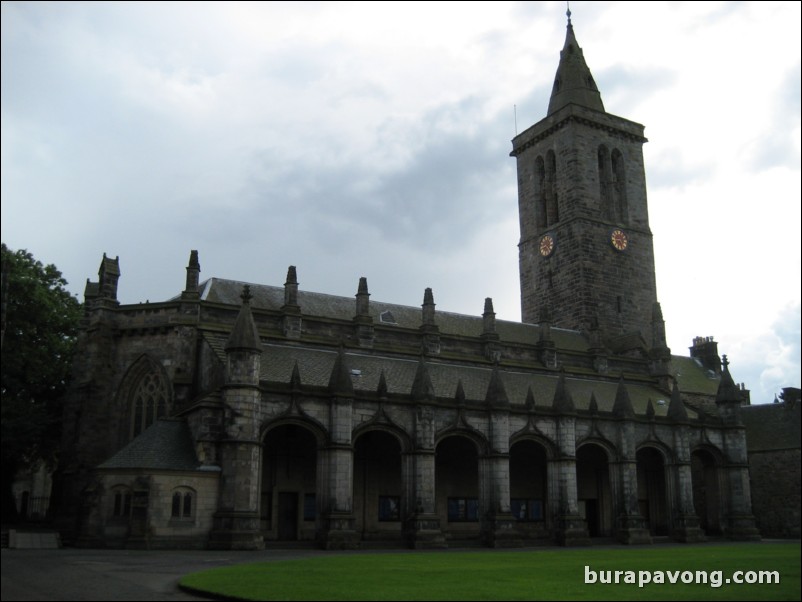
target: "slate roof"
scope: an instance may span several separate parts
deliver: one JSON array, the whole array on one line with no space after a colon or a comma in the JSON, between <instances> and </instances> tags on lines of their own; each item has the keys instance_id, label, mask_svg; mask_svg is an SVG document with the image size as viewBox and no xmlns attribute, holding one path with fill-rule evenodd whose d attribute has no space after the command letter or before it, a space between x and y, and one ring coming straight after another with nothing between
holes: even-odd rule
<instances>
[{"instance_id":1,"label":"slate roof","mask_svg":"<svg viewBox=\"0 0 802 602\"><path fill-rule=\"evenodd\" d=\"M297 361L302 386L328 387L338 351L297 345L263 344L260 380L275 383L288 384ZM420 359L395 357L349 350L344 355L356 393L373 394L378 390L380 375L384 372L388 395L410 395ZM492 373L492 367L467 365L427 358L425 362L437 397L447 399L455 397L457 386L461 380L466 399L470 402L485 401ZM524 406L528 390L531 385L537 407L551 407L559 374L555 372L532 372L502 368L499 373L510 404ZM599 411L612 412L618 384L617 380L607 380L566 376L566 385L578 410L588 410L591 393L595 393ZM647 384L628 383L627 388L636 415L645 415L648 401L652 400L657 416L666 416L670 396ZM222 349L221 336L204 333L206 341L214 341L213 348ZM695 412L688 408L690 416L695 418Z\"/></svg>"},{"instance_id":2,"label":"slate roof","mask_svg":"<svg viewBox=\"0 0 802 602\"><path fill-rule=\"evenodd\" d=\"M212 278L200 284L200 299L210 302L238 306L242 303L240 297L244 284L250 286L251 306L254 310L279 311L284 303L284 288L216 278ZM298 303L304 315L346 320L352 320L356 313L355 298L298 290ZM371 300L369 315L373 318L375 326L385 325L418 330L422 322L422 307L407 306ZM483 333L483 317L439 311L435 315L435 321L442 335L478 337ZM540 339L540 326L509 321L496 320L496 330L503 342L534 344ZM551 337L558 349L585 351L589 348L588 340L577 331L551 327ZM393 323L382 321L381 315L388 311L394 319Z\"/></svg>"},{"instance_id":3,"label":"slate roof","mask_svg":"<svg viewBox=\"0 0 802 602\"><path fill-rule=\"evenodd\" d=\"M294 364L298 363L302 386L327 387L338 351L295 343L289 345L272 343L263 345L261 381L289 384ZM377 390L380 376L384 370L388 394L409 395L419 360L413 356L402 357L350 350L345 355L348 368L360 373L352 376L355 391L371 394ZM428 358L426 363L437 398L452 399L461 380L467 400L475 402L485 399L492 369L488 367L457 363ZM250 305L255 310L280 311L284 303L284 288L216 278L211 278L200 285L201 300L239 307L244 284L250 285ZM528 387L532 387L537 407L551 407L558 376L556 372L501 369L501 377L511 405L525 404ZM595 393L599 411L612 412L618 380L602 378L567 376L566 384L578 410L588 410L591 393ZM356 313L355 298L302 291L298 291L298 301L303 315L351 321ZM422 308L385 303L371 300L369 308L375 326L383 325L418 330L422 321ZM719 378L709 378L705 370L690 357L673 356L681 392L716 395ZM441 335L479 337L483 331L483 317L436 311L435 320ZM636 415L644 416L651 399L657 416L667 415L670 396L649 384L628 383L627 388ZM542 329L538 325L496 320L496 330L502 343L537 343ZM557 350L588 351L590 342L580 332L551 327L551 336ZM221 361L225 361L226 335L205 331L203 337ZM383 322L380 315L390 311L395 324ZM691 419L697 414L688 408Z\"/></svg>"},{"instance_id":4,"label":"slate roof","mask_svg":"<svg viewBox=\"0 0 802 602\"><path fill-rule=\"evenodd\" d=\"M719 387L720 377L710 372L694 359L690 357L680 356L673 355L672 358L672 363L679 386L680 390L684 393L697 393L715 396Z\"/></svg>"},{"instance_id":5,"label":"slate roof","mask_svg":"<svg viewBox=\"0 0 802 602\"><path fill-rule=\"evenodd\" d=\"M159 419L152 425L113 456L98 467L102 469L141 469L187 471L196 470L200 464L195 453L193 441L189 427L185 421L176 419Z\"/></svg>"}]
</instances>

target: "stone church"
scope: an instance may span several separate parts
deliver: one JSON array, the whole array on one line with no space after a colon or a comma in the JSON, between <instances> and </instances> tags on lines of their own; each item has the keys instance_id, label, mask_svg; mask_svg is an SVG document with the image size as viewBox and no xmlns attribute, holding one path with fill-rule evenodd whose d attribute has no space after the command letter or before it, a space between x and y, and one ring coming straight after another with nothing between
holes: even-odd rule
<instances>
[{"instance_id":1,"label":"stone church","mask_svg":"<svg viewBox=\"0 0 802 602\"><path fill-rule=\"evenodd\" d=\"M517 162L520 226L521 323L497 320L489 297L480 316L438 312L431 289L425 289L420 309L371 300L366 278L355 279L355 296L347 298L302 290L296 268L290 265L283 286L249 284L213 277L202 281L198 251L190 251L183 290L166 302L123 305L117 301L120 260L103 256L97 282L87 282L75 383L65 403L62 463L56 481L61 527L80 546L252 549L294 541L313 541L327 549L355 548L370 541L433 549L471 540L493 547L554 543L585 546L599 537L637 545L665 537L692 543L712 535L755 540L742 405L748 404L748 391L735 384L711 337L694 339L689 356L671 355L656 291L653 242L649 224L643 155L644 126L608 113L576 39L570 17L546 117L513 138L511 155Z\"/></svg>"}]
</instances>

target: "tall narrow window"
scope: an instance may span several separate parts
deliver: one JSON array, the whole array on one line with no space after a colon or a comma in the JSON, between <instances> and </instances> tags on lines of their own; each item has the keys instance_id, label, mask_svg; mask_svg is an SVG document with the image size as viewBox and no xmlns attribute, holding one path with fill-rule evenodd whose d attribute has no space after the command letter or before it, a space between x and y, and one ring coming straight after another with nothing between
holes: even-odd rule
<instances>
[{"instance_id":1,"label":"tall narrow window","mask_svg":"<svg viewBox=\"0 0 802 602\"><path fill-rule=\"evenodd\" d=\"M602 217L609 220L614 220L610 189L612 177L610 162L609 150L605 145L601 145L598 150L598 170L599 190L600 212Z\"/></svg>"},{"instance_id":2,"label":"tall narrow window","mask_svg":"<svg viewBox=\"0 0 802 602\"><path fill-rule=\"evenodd\" d=\"M611 153L611 169L613 178L612 187L613 209L614 213L613 218L620 223L627 224L629 220L628 211L628 206L626 190L626 178L623 155L617 148Z\"/></svg>"},{"instance_id":3,"label":"tall narrow window","mask_svg":"<svg viewBox=\"0 0 802 602\"><path fill-rule=\"evenodd\" d=\"M545 166L543 158L539 156L535 162L535 197L536 225L537 229L540 230L547 228L547 219L545 195L546 187L546 177Z\"/></svg>"},{"instance_id":4,"label":"tall narrow window","mask_svg":"<svg viewBox=\"0 0 802 602\"><path fill-rule=\"evenodd\" d=\"M546 209L546 216L547 226L551 226L559 221L559 213L558 209L556 184L557 180L556 171L556 157L554 151L550 150L547 154L546 159L546 189L545 193Z\"/></svg>"}]
</instances>

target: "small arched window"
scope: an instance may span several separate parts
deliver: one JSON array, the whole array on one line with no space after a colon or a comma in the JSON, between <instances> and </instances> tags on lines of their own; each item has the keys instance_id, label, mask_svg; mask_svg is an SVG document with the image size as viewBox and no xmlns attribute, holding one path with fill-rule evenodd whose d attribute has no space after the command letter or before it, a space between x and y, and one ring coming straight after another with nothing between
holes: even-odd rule
<instances>
[{"instance_id":1,"label":"small arched window","mask_svg":"<svg viewBox=\"0 0 802 602\"><path fill-rule=\"evenodd\" d=\"M111 492L111 514L112 518L121 519L126 519L131 515L132 495L130 488L123 486L115 486Z\"/></svg>"},{"instance_id":2,"label":"small arched window","mask_svg":"<svg viewBox=\"0 0 802 602\"><path fill-rule=\"evenodd\" d=\"M196 494L191 488L185 487L179 487L174 490L171 500L171 520L190 520L194 519L196 503Z\"/></svg>"}]
</instances>

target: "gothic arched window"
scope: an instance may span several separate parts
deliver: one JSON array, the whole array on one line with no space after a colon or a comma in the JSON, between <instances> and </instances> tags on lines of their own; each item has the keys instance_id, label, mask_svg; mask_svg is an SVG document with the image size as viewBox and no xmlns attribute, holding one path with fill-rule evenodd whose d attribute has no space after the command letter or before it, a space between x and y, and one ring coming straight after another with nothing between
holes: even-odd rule
<instances>
[{"instance_id":1,"label":"gothic arched window","mask_svg":"<svg viewBox=\"0 0 802 602\"><path fill-rule=\"evenodd\" d=\"M135 438L159 418L167 416L170 410L171 390L168 379L161 367L152 360L143 356L133 365L125 379L121 391L127 392L128 440Z\"/></svg>"}]
</instances>

